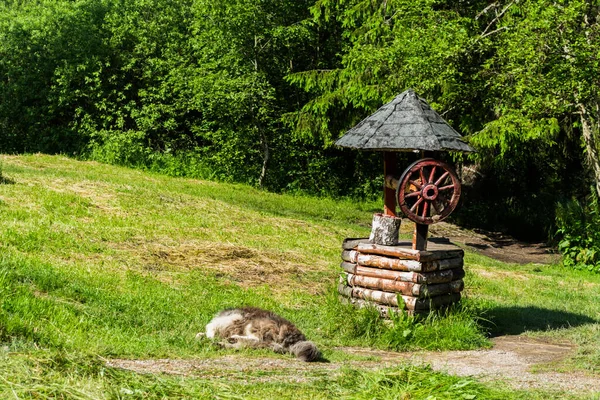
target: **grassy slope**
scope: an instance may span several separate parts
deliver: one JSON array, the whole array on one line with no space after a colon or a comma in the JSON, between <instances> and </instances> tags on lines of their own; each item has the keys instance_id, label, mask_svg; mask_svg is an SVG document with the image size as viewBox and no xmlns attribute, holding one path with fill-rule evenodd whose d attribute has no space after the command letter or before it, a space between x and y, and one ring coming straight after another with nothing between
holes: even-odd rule
<instances>
[{"instance_id":1,"label":"grassy slope","mask_svg":"<svg viewBox=\"0 0 600 400\"><path fill-rule=\"evenodd\" d=\"M537 397L537 393L506 392L417 368L401 367L393 371L372 372L348 371L307 384L294 383L230 385L225 381L142 376L104 368L98 357L209 357L224 353L193 337L219 308L248 304L270 308L297 322L303 331L325 349L327 359L345 361L349 356L332 348L341 344L398 348L466 349L484 346L488 343L477 321L482 314L496 323L490 330L500 333L528 333L566 338L581 345L580 355L563 366L599 371L599 279L551 267L511 266L467 253L469 301L452 315L420 321L406 317L391 327L382 324L371 314L340 305L333 291L337 277L341 239L368 235L369 216L379 205L270 194L244 186L164 177L127 169L57 157L34 155L4 158L4 175L15 183L0 185L0 246L0 338L6 344L0 376L0 393L23 396L60 394L68 398L80 398L234 396L243 391L243 397L290 397L301 390L305 397L384 396L387 389L425 399L434 389L439 398L454 398L462 394L480 398Z\"/></svg>"}]
</instances>

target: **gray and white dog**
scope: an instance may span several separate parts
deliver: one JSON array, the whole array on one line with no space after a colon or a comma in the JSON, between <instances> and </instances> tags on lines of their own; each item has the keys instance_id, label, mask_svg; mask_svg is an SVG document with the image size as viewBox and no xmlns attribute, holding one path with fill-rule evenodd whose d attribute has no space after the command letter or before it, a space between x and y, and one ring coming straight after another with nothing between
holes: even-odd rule
<instances>
[{"instance_id":1,"label":"gray and white dog","mask_svg":"<svg viewBox=\"0 0 600 400\"><path fill-rule=\"evenodd\" d=\"M314 361L320 357L320 353L313 341L307 341L305 336L293 323L272 312L254 307L243 307L224 310L220 312L207 324L205 333L199 333L197 337L205 336L210 339L221 339L220 344L227 348L240 348L244 347L257 348L268 348L278 353L291 353L301 360L309 362Z\"/></svg>"}]
</instances>

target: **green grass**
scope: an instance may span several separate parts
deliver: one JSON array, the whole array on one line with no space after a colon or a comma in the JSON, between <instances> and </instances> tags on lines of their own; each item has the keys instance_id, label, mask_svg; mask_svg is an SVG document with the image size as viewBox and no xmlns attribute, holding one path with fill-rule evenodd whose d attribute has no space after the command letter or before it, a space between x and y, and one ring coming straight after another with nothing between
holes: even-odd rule
<instances>
[{"instance_id":1,"label":"green grass","mask_svg":"<svg viewBox=\"0 0 600 400\"><path fill-rule=\"evenodd\" d=\"M518 335L522 334L558 342L569 342L577 345L577 356L564 361L561 370L579 369L593 373L600 373L600 275L567 269L559 266L506 264L467 252L464 263L471 268L468 277L467 294L474 298L481 308L487 309L484 318L489 320L488 329L492 335Z\"/></svg>"},{"instance_id":2,"label":"green grass","mask_svg":"<svg viewBox=\"0 0 600 400\"><path fill-rule=\"evenodd\" d=\"M472 399L543 399L546 394L539 392L511 391L495 386L484 386L471 379L453 377L433 371L427 367L406 365L370 371L347 368L325 375L294 374L301 382L283 381L278 373L254 371L225 375L218 371L204 378L161 375L138 374L118 369L106 368L100 360L93 358L76 358L60 354L49 354L38 351L26 355L0 355L0 375L3 379L0 383L0 397L5 398L26 398L47 399L54 398L87 399L285 399L309 398L314 399ZM561 398L572 398L567 393L561 393Z\"/></svg>"},{"instance_id":3,"label":"green grass","mask_svg":"<svg viewBox=\"0 0 600 400\"><path fill-rule=\"evenodd\" d=\"M340 246L343 238L368 236L371 215L380 204L272 194L245 186L175 178L57 156L31 155L2 157L4 182L0 187L0 340L4 345L4 367L0 367L0 393L2 398L290 398L299 393L305 398L428 398L433 392L437 398L536 398L540 392L514 392L409 366L401 366L387 370L362 369L356 366L357 357L340 350L339 346L364 346L398 350L474 349L489 346L488 333L528 334L569 340L580 346L576 357L566 360L563 367L598 372L600 304L598 294L600 278L553 267L516 266L500 263L467 252L466 301L449 312L420 319L401 315L391 324L383 323L372 310L358 310L339 302L335 290L339 269ZM194 339L218 309L241 305L267 307L296 322L306 335L320 345L329 361L353 366L324 375L309 376L299 383L276 372L257 371L249 383L238 382L218 371L206 377L137 374L104 366L103 358L179 358L206 359L221 356L282 358L266 352L234 353L216 349L207 342Z\"/></svg>"}]
</instances>

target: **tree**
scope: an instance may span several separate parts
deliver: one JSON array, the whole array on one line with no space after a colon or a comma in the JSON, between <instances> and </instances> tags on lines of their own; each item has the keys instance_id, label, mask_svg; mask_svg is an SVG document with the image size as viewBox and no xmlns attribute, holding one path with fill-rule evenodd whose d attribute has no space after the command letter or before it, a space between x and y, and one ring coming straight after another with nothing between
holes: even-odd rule
<instances>
[{"instance_id":1,"label":"tree","mask_svg":"<svg viewBox=\"0 0 600 400\"><path fill-rule=\"evenodd\" d=\"M298 133L320 135L328 144L361 118L406 89L413 88L421 95L430 100L435 108L447 112L467 104L472 95L466 96L470 88L465 82L474 63L468 49L474 24L472 19L440 1L430 0L409 1L405 0L358 0L343 2L321 0L312 8L315 21L326 26L334 21L344 28L340 63L330 69L306 71L290 75L288 79L314 95L296 116Z\"/></svg>"},{"instance_id":2,"label":"tree","mask_svg":"<svg viewBox=\"0 0 600 400\"><path fill-rule=\"evenodd\" d=\"M582 147L588 159L596 189L600 196L600 159L599 154L600 132L600 41L600 5L594 1L577 0L573 1L510 1L502 5L504 12L493 20L496 33L494 37L484 38L485 45L494 48L494 53L486 62L481 74L486 77L490 97L496 99L493 109L496 118L486 124L483 130L474 137L474 142L482 145L497 144L501 146L514 141L510 139L517 134L519 142L537 138L553 141L560 130L575 131L581 134Z\"/></svg>"}]
</instances>

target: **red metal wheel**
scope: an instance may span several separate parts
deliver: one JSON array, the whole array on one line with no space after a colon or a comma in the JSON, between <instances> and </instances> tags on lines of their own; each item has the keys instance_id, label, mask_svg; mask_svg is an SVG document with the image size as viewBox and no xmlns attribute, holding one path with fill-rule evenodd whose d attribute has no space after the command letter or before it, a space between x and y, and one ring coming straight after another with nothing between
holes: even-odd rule
<instances>
[{"instance_id":1,"label":"red metal wheel","mask_svg":"<svg viewBox=\"0 0 600 400\"><path fill-rule=\"evenodd\" d=\"M416 223L429 225L440 221L447 217L457 206L461 192L461 184L454 170L447 164L431 158L427 158L416 161L407 168L401 176L396 189L396 197L400 208L404 215Z\"/></svg>"}]
</instances>

